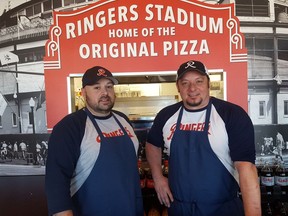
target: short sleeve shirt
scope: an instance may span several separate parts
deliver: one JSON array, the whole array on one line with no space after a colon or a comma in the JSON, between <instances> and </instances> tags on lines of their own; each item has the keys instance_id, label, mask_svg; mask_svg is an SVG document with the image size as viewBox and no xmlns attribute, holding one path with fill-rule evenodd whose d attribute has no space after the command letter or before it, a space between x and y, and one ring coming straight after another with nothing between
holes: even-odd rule
<instances>
[{"instance_id":1,"label":"short sleeve shirt","mask_svg":"<svg viewBox=\"0 0 288 216\"><path fill-rule=\"evenodd\" d=\"M253 125L248 115L240 106L212 97L211 100L212 105L210 119L209 123L208 138L212 149L219 159L232 175L234 175L235 169L233 163L235 161L247 161L255 164L255 154L254 131ZM184 104L180 102L169 106L161 110L156 117L147 137L147 142L158 147L162 147L169 157L170 151L170 146L172 138L173 137L180 109ZM180 129L183 130L200 131L204 130L206 111L206 106L205 108L191 111L184 108Z\"/></svg>"}]
</instances>

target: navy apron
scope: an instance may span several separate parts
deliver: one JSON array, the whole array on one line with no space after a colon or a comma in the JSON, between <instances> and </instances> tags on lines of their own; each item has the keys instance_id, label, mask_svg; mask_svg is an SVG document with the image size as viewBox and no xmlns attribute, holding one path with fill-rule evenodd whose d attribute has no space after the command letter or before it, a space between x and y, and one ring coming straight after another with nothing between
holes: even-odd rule
<instances>
[{"instance_id":1,"label":"navy apron","mask_svg":"<svg viewBox=\"0 0 288 216\"><path fill-rule=\"evenodd\" d=\"M73 197L74 202L76 209L74 209L76 215L85 216L114 216L118 215L133 216L144 216L143 203L140 185L140 179L137 166L137 158L132 140L131 140L123 126L113 114L112 115L123 132L124 136L111 137L107 138L103 136L102 132L99 127L90 111L86 109L87 114L93 123L101 139L101 146L99 155L91 172L87 179ZM95 145L98 145L95 138Z\"/></svg>"},{"instance_id":2,"label":"navy apron","mask_svg":"<svg viewBox=\"0 0 288 216\"><path fill-rule=\"evenodd\" d=\"M174 199L174 201L168 210L169 216L244 216L244 211L242 202L238 196L239 187L237 182L234 178L224 166L213 151L208 138L209 122L211 111L211 102L209 102L206 113L204 131L196 131L180 130L181 121L183 113L183 106L180 110L174 134L171 142L169 162L169 183Z\"/></svg>"}]
</instances>

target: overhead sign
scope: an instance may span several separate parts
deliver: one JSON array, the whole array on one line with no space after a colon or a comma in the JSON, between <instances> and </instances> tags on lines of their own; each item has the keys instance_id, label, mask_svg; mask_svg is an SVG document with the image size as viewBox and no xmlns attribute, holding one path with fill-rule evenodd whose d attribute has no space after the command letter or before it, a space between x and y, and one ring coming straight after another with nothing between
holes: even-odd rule
<instances>
[{"instance_id":1,"label":"overhead sign","mask_svg":"<svg viewBox=\"0 0 288 216\"><path fill-rule=\"evenodd\" d=\"M147 66L141 65L142 70L150 69L151 58L166 60L167 66L162 65L157 67L163 70L170 68L173 63L169 63L170 60L174 60L176 55L184 58L182 59L192 58L215 57L215 61L219 62L219 58L223 59L227 59L231 62L247 60L247 54L244 48L243 38L239 31L239 27L237 19L234 15L234 5L221 5L217 6L208 4L204 4L197 1L158 1L134 1L122 3L125 1L108 0L110 1L100 1L88 7L83 8L71 13L55 12L54 17L54 25L50 32L51 36L47 48L47 55L50 60L45 61L45 69L52 69L65 67L65 64L75 64L76 68L79 64L94 61L102 63L108 60L118 65L117 71L125 70L134 71L139 70L139 65L129 61L137 59L150 62ZM78 61L69 61L67 55L72 59L78 58ZM73 50L73 52L66 52L66 50ZM120 63L122 68L118 68Z\"/></svg>"},{"instance_id":2,"label":"overhead sign","mask_svg":"<svg viewBox=\"0 0 288 216\"><path fill-rule=\"evenodd\" d=\"M245 107L247 100L243 97L239 97L239 86L245 95L247 84L247 54L244 37L240 32L239 22L234 11L234 4L211 5L197 1L181 0L151 0L147 1L139 0L134 1L114 0L105 1L99 1L75 11L63 12L54 12L53 24L50 29L50 35L46 45L46 55L44 63L45 75L48 123L51 116L48 109L53 110L53 117L67 113L68 101L66 105L66 110L59 114L59 108L49 103L61 103L67 99L67 78L69 74L82 73L88 68L97 65L103 66L115 73L120 72L176 71L180 64L191 59L202 61L209 69L214 70L220 69L227 72L227 88L231 86L227 98ZM55 102L55 95L64 97L60 100ZM62 82L57 87L55 86L55 82ZM232 89L237 87L237 93Z\"/></svg>"}]
</instances>

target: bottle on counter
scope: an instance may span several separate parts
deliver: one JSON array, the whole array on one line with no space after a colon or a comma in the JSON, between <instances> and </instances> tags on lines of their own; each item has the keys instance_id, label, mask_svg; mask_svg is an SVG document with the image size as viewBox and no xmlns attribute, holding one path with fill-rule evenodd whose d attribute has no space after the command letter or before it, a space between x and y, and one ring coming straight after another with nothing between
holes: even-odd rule
<instances>
[{"instance_id":1,"label":"bottle on counter","mask_svg":"<svg viewBox=\"0 0 288 216\"><path fill-rule=\"evenodd\" d=\"M267 204L266 202L264 209L263 210L263 214L262 212L263 216L273 216L273 214L271 206L269 202Z\"/></svg>"},{"instance_id":2,"label":"bottle on counter","mask_svg":"<svg viewBox=\"0 0 288 216\"><path fill-rule=\"evenodd\" d=\"M261 185L265 186L267 194L268 195L272 195L273 191L273 188L275 184L274 173L272 167L266 162L262 169L261 170Z\"/></svg>"},{"instance_id":3,"label":"bottle on counter","mask_svg":"<svg viewBox=\"0 0 288 216\"><path fill-rule=\"evenodd\" d=\"M287 210L283 202L280 203L280 208L279 212L280 216L288 216L288 208Z\"/></svg>"},{"instance_id":4,"label":"bottle on counter","mask_svg":"<svg viewBox=\"0 0 288 216\"><path fill-rule=\"evenodd\" d=\"M167 177L168 179L169 170L169 165L168 167L169 163L169 162L166 158L163 162L163 166L164 164L163 169L163 176Z\"/></svg>"},{"instance_id":5,"label":"bottle on counter","mask_svg":"<svg viewBox=\"0 0 288 216\"><path fill-rule=\"evenodd\" d=\"M140 179L140 183L141 189L145 188L146 182L146 178L145 173L142 167L142 162L139 158L138 163L138 171Z\"/></svg>"},{"instance_id":6,"label":"bottle on counter","mask_svg":"<svg viewBox=\"0 0 288 216\"><path fill-rule=\"evenodd\" d=\"M264 162L263 158L259 158L261 159L256 159L256 165L258 177L259 186L261 183L261 171L264 166Z\"/></svg>"},{"instance_id":7,"label":"bottle on counter","mask_svg":"<svg viewBox=\"0 0 288 216\"><path fill-rule=\"evenodd\" d=\"M159 209L154 206L152 206L149 210L147 216L161 216Z\"/></svg>"},{"instance_id":8,"label":"bottle on counter","mask_svg":"<svg viewBox=\"0 0 288 216\"><path fill-rule=\"evenodd\" d=\"M162 213L161 216L168 216L168 211L167 207L163 207Z\"/></svg>"},{"instance_id":9,"label":"bottle on counter","mask_svg":"<svg viewBox=\"0 0 288 216\"><path fill-rule=\"evenodd\" d=\"M154 189L154 181L152 175L152 174L150 167L147 171L146 178L146 187L150 189Z\"/></svg>"},{"instance_id":10,"label":"bottle on counter","mask_svg":"<svg viewBox=\"0 0 288 216\"><path fill-rule=\"evenodd\" d=\"M285 167L284 161L281 161L275 171L275 184L281 187L281 192L283 195L288 193L287 189L288 187L288 169L286 168Z\"/></svg>"},{"instance_id":11,"label":"bottle on counter","mask_svg":"<svg viewBox=\"0 0 288 216\"><path fill-rule=\"evenodd\" d=\"M272 162L270 163L270 167L271 166L274 173L275 173L277 168L279 167L281 160L278 158L273 158Z\"/></svg>"}]
</instances>

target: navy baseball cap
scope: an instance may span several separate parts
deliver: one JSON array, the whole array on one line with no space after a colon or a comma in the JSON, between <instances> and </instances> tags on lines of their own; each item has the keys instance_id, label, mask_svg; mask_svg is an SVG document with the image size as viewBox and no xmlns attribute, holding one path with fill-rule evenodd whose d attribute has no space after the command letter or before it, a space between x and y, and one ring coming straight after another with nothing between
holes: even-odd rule
<instances>
[{"instance_id":1,"label":"navy baseball cap","mask_svg":"<svg viewBox=\"0 0 288 216\"><path fill-rule=\"evenodd\" d=\"M84 74L82 78L82 88L83 88L87 85L93 85L97 83L100 79L105 78L110 79L115 85L118 84L118 80L115 78L113 76L111 72L105 68L100 66L95 66L87 70Z\"/></svg>"},{"instance_id":2,"label":"navy baseball cap","mask_svg":"<svg viewBox=\"0 0 288 216\"><path fill-rule=\"evenodd\" d=\"M191 71L197 71L204 75L206 75L209 79L209 75L205 66L202 62L193 60L190 60L180 65L179 69L177 71L177 80L181 78L186 72Z\"/></svg>"}]
</instances>

